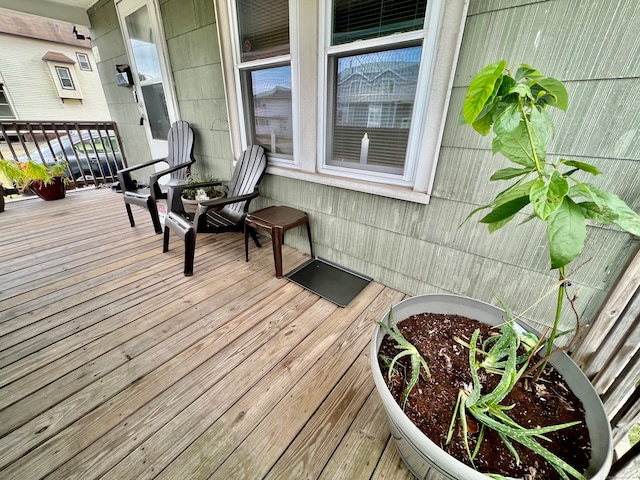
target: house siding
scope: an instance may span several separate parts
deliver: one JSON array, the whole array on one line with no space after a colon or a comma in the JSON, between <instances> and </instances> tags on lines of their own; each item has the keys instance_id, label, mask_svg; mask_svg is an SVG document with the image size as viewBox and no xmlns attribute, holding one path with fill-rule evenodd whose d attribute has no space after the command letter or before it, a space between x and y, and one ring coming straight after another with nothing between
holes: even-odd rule
<instances>
[{"instance_id":1,"label":"house siding","mask_svg":"<svg viewBox=\"0 0 640 480\"><path fill-rule=\"evenodd\" d=\"M117 85L115 76L117 72L116 65L130 63L127 56L123 35L120 29L115 4L112 0L100 0L89 9L88 13L91 23L90 31L92 40L92 44L99 54L98 69L112 119L117 123L121 141L121 145L130 166L147 161L151 159L150 149L144 129L139 123L140 115L137 105L134 100L132 89Z\"/></svg>"},{"instance_id":2,"label":"house siding","mask_svg":"<svg viewBox=\"0 0 640 480\"><path fill-rule=\"evenodd\" d=\"M16 119L26 121L54 120L59 121L110 121L106 100L96 70L96 66L91 49L78 46L72 46L8 34L0 33L0 77L11 103ZM69 68L72 73L76 90L70 92L75 95L80 95L81 99L69 98L62 100L56 87L57 77L53 77L49 67L49 63L41 58L49 51L62 53L76 64L54 62L55 64ZM77 63L76 52L87 54L91 63L92 71L81 70Z\"/></svg>"},{"instance_id":3,"label":"house siding","mask_svg":"<svg viewBox=\"0 0 640 480\"><path fill-rule=\"evenodd\" d=\"M213 2L206 0L167 0L160 2L160 7L169 64L172 71L178 107L178 117L189 122L195 132L194 154L197 160L193 170L215 174L223 178L230 178L232 170L227 109L225 100ZM131 88L120 87L115 84L116 64L128 64L126 49L119 25L115 3L111 0L102 0L88 10L91 23L92 43L98 47L101 59L99 66L104 90L109 102L111 114L120 127L124 149L130 164L140 163L151 158L143 126L139 125L140 114L133 97ZM138 180L146 180L142 173Z\"/></svg>"},{"instance_id":4,"label":"house siding","mask_svg":"<svg viewBox=\"0 0 640 480\"><path fill-rule=\"evenodd\" d=\"M373 277L377 281L412 295L426 293L456 293L495 303L497 294L536 327L550 322L556 296L550 293L557 277L550 271L544 230L534 222L509 226L491 235L473 219L463 224L470 211L492 199L502 186L487 182L491 172L508 162L491 154L491 139L479 137L471 128L457 124L466 89L475 72L487 64L503 58L512 66L525 62L565 82L570 95L569 112L552 112L558 134L549 147L550 156L594 162L605 174L593 181L623 197L636 211L640 210L640 112L637 106L640 93L639 56L640 5L637 1L603 2L595 0L471 0L430 204L419 204L267 174L254 208L280 204L302 209L310 215L316 254ZM181 116L196 127L198 167L229 179L232 157L213 2L202 0L167 0L160 3ZM638 240L614 228L591 226L585 251L573 264L579 267L571 279L579 291L578 309L585 323L594 318L609 289L638 244ZM104 0L89 11L94 29L105 31L104 37L118 31L117 18L105 30L96 8L115 9L112 3ZM105 87L117 123L128 122L128 104L122 104L108 81ZM306 235L296 230L287 233L286 243L308 252ZM103 81L113 79L114 66L108 65ZM144 140L144 134L135 130L130 134ZM118 63L126 63L122 46ZM573 321L567 316L565 326L569 327Z\"/></svg>"},{"instance_id":5,"label":"house siding","mask_svg":"<svg viewBox=\"0 0 640 480\"><path fill-rule=\"evenodd\" d=\"M523 316L536 327L551 323L556 294L540 297L553 288L557 275L550 271L544 228L532 221L521 226L511 225L491 235L475 219L462 223L473 209L490 201L503 186L487 182L491 172L509 163L491 154L490 138L482 138L469 127L457 124L468 83L482 66L503 58L513 66L526 62L565 82L570 96L569 112L553 112L557 135L548 148L551 156L594 162L605 173L593 182L616 193L635 210L640 211L640 131L634 127L640 123L638 65L631 60L638 57L637 31L640 26L640 6L634 1L610 2L556 0L552 1L471 1L466 25L430 205L423 205L268 175L255 208L279 203L303 209L311 215L315 253L368 275L385 284L413 295L424 293L456 293L495 303L494 292L519 313L540 301ZM585 323L595 316L613 283L639 242L620 230L591 225L585 251L572 265L580 267L571 278L579 291L578 309ZM287 242L307 252L304 234L295 231L288 235ZM573 321L567 314L563 325L570 329Z\"/></svg>"}]
</instances>

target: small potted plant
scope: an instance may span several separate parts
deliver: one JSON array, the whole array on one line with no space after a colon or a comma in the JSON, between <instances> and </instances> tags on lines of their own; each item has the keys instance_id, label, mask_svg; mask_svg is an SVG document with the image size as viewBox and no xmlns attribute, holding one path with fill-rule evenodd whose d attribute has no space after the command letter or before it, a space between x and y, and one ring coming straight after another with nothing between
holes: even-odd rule
<instances>
[{"instance_id":1,"label":"small potted plant","mask_svg":"<svg viewBox=\"0 0 640 480\"><path fill-rule=\"evenodd\" d=\"M225 196L226 192L224 186L220 184L217 177L207 174L201 175L192 172L187 177L186 184L191 186L182 190L181 195L184 211L190 213L196 212L199 201L209 200Z\"/></svg>"},{"instance_id":2,"label":"small potted plant","mask_svg":"<svg viewBox=\"0 0 640 480\"><path fill-rule=\"evenodd\" d=\"M545 222L552 270L558 270L556 311L548 330L542 335L515 318L503 301L503 309L471 299L449 295L428 295L413 297L398 304L377 324L371 346L371 364L375 383L389 417L390 426L400 454L411 471L421 479L431 471L444 475L430 478L470 479L519 477L605 480L612 457L611 436L607 417L598 396L587 379L564 351L569 348L556 346L564 302L570 304L579 331L580 327L574 296L567 293L570 282L567 265L582 252L587 234L587 221L616 225L640 237L640 217L615 195L594 186L584 178L601 173L595 166L579 161L546 157L547 144L554 130L547 106L567 110L569 95L561 82L523 64L512 74L503 60L483 68L470 83L463 109L464 121L484 136L493 131L493 153L500 153L516 166L496 170L489 180L513 182L488 204L475 210L468 217L486 209L491 211L480 219L492 233L516 218ZM526 411L520 411L519 391L524 392L525 400L542 403L541 411L554 411L552 421L539 423ZM434 350L426 351L419 338L433 338L470 319L470 326L460 333L447 336L448 345L436 342ZM432 440L426 421L433 413L416 408L418 404L448 404L445 415L432 424L431 430L440 431ZM590 437L575 454L573 440L551 446L550 438L565 438L559 433L581 429L575 441ZM553 422L560 409L574 413L584 411L583 421ZM443 382L456 386L446 394L433 379L440 369L452 372ZM514 471L496 470L500 457L487 461L481 455L499 450L504 450L504 464ZM437 315L433 324L418 316ZM567 398L557 402L561 389L567 390ZM529 465L523 459L533 452Z\"/></svg>"},{"instance_id":3,"label":"small potted plant","mask_svg":"<svg viewBox=\"0 0 640 480\"><path fill-rule=\"evenodd\" d=\"M18 193L24 193L29 189L45 200L54 200L64 198L65 194L66 178L66 174L67 166L62 162L56 162L47 166L30 159L26 161L18 161L10 159L0 159L0 173L14 185Z\"/></svg>"},{"instance_id":4,"label":"small potted plant","mask_svg":"<svg viewBox=\"0 0 640 480\"><path fill-rule=\"evenodd\" d=\"M35 179L28 188L41 198L45 200L57 200L65 197L68 179L66 175L67 167L65 163L61 161L58 161L46 167L50 177L49 181L45 180Z\"/></svg>"}]
</instances>

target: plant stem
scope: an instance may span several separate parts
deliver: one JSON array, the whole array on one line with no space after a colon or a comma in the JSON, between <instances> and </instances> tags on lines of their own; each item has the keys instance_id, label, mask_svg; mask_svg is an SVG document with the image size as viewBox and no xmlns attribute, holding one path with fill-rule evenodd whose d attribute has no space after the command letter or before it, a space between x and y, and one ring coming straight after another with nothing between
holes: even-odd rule
<instances>
[{"instance_id":1,"label":"plant stem","mask_svg":"<svg viewBox=\"0 0 640 480\"><path fill-rule=\"evenodd\" d=\"M551 333L548 340L547 348L545 357L548 361L549 356L550 357L554 347L554 342L556 337L562 311L563 303L566 287L565 285L566 281L566 267L564 266L559 268L559 278L560 284L558 290L558 294L556 306L556 310L554 322ZM547 361L545 360L540 366L535 376L534 381L536 381L546 366Z\"/></svg>"}]
</instances>

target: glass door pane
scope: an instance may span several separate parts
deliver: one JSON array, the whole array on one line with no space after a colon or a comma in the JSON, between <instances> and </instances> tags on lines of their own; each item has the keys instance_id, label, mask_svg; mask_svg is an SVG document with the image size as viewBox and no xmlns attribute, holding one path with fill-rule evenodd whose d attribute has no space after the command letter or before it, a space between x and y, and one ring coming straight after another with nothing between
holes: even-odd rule
<instances>
[{"instance_id":1,"label":"glass door pane","mask_svg":"<svg viewBox=\"0 0 640 480\"><path fill-rule=\"evenodd\" d=\"M146 110L146 116L152 139L166 140L170 125L169 115L163 87L163 83L158 51L155 43L147 6L145 5L129 15L125 18L130 47L134 59L143 102Z\"/></svg>"}]
</instances>

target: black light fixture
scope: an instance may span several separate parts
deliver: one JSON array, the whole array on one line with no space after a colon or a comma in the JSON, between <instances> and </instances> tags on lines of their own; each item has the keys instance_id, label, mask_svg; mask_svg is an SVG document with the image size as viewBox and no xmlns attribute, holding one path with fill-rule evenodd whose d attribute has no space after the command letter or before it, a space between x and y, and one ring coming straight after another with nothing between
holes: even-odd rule
<instances>
[{"instance_id":1,"label":"black light fixture","mask_svg":"<svg viewBox=\"0 0 640 480\"><path fill-rule=\"evenodd\" d=\"M74 24L72 32L75 38L79 40L91 40L91 37L86 36L78 33L76 26Z\"/></svg>"}]
</instances>

